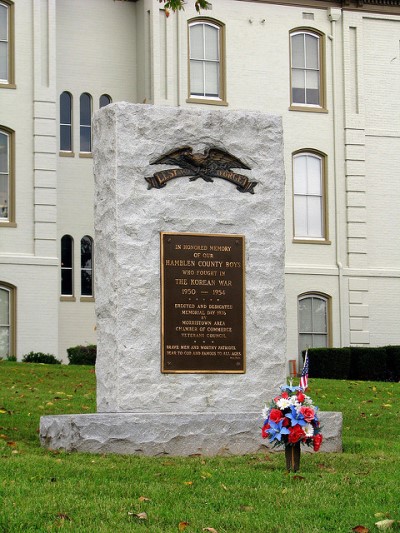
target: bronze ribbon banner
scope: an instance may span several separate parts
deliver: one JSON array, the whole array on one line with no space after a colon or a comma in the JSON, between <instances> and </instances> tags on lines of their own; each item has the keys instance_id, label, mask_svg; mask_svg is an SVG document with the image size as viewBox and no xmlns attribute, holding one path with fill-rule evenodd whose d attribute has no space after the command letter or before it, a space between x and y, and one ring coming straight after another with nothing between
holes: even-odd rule
<instances>
[{"instance_id":1,"label":"bronze ribbon banner","mask_svg":"<svg viewBox=\"0 0 400 533\"><path fill-rule=\"evenodd\" d=\"M170 169L168 170L156 172L153 176L144 178L148 183L148 189L154 188L159 189L165 187L168 182L173 179L180 177L186 177L195 174L190 174L187 169Z\"/></svg>"},{"instance_id":2,"label":"bronze ribbon banner","mask_svg":"<svg viewBox=\"0 0 400 533\"><path fill-rule=\"evenodd\" d=\"M197 175L193 172L191 172L187 169L171 169L157 172L151 177L147 177L145 178L148 184L148 189L155 188L159 189L165 187L167 183L173 179L181 177L188 177ZM258 182L249 180L249 178L243 175L227 170L219 170L217 169L212 171L212 177L221 178L235 184L240 192L248 192L254 195L254 188ZM210 181L214 181L211 178Z\"/></svg>"}]
</instances>

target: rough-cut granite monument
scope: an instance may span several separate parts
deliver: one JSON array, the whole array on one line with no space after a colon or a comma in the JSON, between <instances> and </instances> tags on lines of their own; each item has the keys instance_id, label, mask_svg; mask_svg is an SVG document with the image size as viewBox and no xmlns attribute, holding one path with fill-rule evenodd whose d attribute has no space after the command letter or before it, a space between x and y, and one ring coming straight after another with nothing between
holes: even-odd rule
<instances>
[{"instance_id":1,"label":"rough-cut granite monument","mask_svg":"<svg viewBox=\"0 0 400 533\"><path fill-rule=\"evenodd\" d=\"M98 349L96 369L97 385L97 414L42 417L40 434L42 443L51 448L85 451L158 455L225 454L253 453L264 448L260 433L262 406L276 393L286 376L285 344L284 249L284 177L281 118L256 112L210 111L118 103L103 108L94 119L96 298ZM339 413L322 413L326 451L339 451L341 447Z\"/></svg>"}]
</instances>

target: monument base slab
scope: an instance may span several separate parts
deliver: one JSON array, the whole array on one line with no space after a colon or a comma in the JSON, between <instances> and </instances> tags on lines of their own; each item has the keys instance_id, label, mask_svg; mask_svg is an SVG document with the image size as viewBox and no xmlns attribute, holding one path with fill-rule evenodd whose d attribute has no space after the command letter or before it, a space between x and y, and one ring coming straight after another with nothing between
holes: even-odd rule
<instances>
[{"instance_id":1,"label":"monument base slab","mask_svg":"<svg viewBox=\"0 0 400 533\"><path fill-rule=\"evenodd\" d=\"M104 413L45 416L41 418L40 431L40 438L42 445L48 448L91 453L111 453L156 456L166 455L177 456L203 455L207 456L224 455L242 455L266 451L268 441L262 441L261 434L262 421L259 413L244 412L237 413ZM342 414L338 412L321 412L320 417L324 437L321 452L342 452ZM313 451L304 445L303 452Z\"/></svg>"}]
</instances>

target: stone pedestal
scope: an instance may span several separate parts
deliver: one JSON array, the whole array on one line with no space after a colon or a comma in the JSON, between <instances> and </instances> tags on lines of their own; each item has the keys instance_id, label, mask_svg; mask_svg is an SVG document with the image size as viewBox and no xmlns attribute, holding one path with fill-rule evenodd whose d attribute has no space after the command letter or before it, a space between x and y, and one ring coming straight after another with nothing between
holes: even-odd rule
<instances>
[{"instance_id":1,"label":"stone pedestal","mask_svg":"<svg viewBox=\"0 0 400 533\"><path fill-rule=\"evenodd\" d=\"M94 118L95 226L95 286L98 344L96 371L98 414L42 418L41 441L52 448L151 454L172 453L179 455L229 453L248 453L260 449L261 408L285 380L286 367L285 350L284 241L284 175L281 118L255 112L211 111L119 103L102 108ZM246 372L242 374L206 373L162 374L160 368L160 232L245 235L245 274ZM193 154L205 154L213 148L227 152L245 164L239 173L257 184L253 194L239 191L233 183L224 179L204 180L201 176L191 182L187 176L168 181L163 188L149 188L146 179L158 171L174 168L171 164L151 164L162 156L181 147L189 147Z\"/></svg>"},{"instance_id":2,"label":"stone pedestal","mask_svg":"<svg viewBox=\"0 0 400 533\"><path fill-rule=\"evenodd\" d=\"M195 414L171 413L166 414L152 413L106 413L47 416L41 419L41 441L43 445L53 449L94 453L113 453L158 456L162 455L183 456L200 454L205 456L220 455L239 455L267 451L266 442L261 439L260 420L260 413L223 413ZM324 412L319 415L323 428L324 440L321 448L321 452L342 452L341 432L342 428L342 413ZM312 448L302 445L302 453L313 452ZM269 451L283 451L283 448L276 448Z\"/></svg>"}]
</instances>

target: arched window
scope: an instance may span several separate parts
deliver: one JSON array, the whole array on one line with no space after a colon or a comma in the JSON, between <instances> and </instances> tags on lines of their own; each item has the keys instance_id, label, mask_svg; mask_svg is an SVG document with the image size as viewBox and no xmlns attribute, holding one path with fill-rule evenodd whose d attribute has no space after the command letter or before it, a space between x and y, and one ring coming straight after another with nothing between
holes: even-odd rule
<instances>
[{"instance_id":1,"label":"arched window","mask_svg":"<svg viewBox=\"0 0 400 533\"><path fill-rule=\"evenodd\" d=\"M225 103L224 58L223 33L224 25L217 21L209 19L196 19L189 22L189 99L202 100L206 100L210 103Z\"/></svg>"},{"instance_id":2,"label":"arched window","mask_svg":"<svg viewBox=\"0 0 400 533\"><path fill-rule=\"evenodd\" d=\"M14 67L13 40L14 30L13 13L14 5L11 1L5 0L0 0L0 86L4 85L9 87L14 85Z\"/></svg>"},{"instance_id":3,"label":"arched window","mask_svg":"<svg viewBox=\"0 0 400 533\"><path fill-rule=\"evenodd\" d=\"M72 150L72 95L68 92L64 91L60 96L60 151L64 151L71 152Z\"/></svg>"},{"instance_id":4,"label":"arched window","mask_svg":"<svg viewBox=\"0 0 400 533\"><path fill-rule=\"evenodd\" d=\"M99 103L99 108L105 107L105 106L109 105L112 101L111 97L109 95L105 94L104 94L100 96Z\"/></svg>"},{"instance_id":5,"label":"arched window","mask_svg":"<svg viewBox=\"0 0 400 533\"><path fill-rule=\"evenodd\" d=\"M322 65L323 35L311 30L305 29L293 30L290 35L291 79L291 105L313 108L321 108L325 105L324 101L323 82L322 76L323 70Z\"/></svg>"},{"instance_id":6,"label":"arched window","mask_svg":"<svg viewBox=\"0 0 400 533\"><path fill-rule=\"evenodd\" d=\"M308 348L323 347L328 347L330 338L329 329L329 296L317 293L308 293L298 296L298 324L299 346L299 353Z\"/></svg>"},{"instance_id":7,"label":"arched window","mask_svg":"<svg viewBox=\"0 0 400 533\"><path fill-rule=\"evenodd\" d=\"M306 152L298 152L293 155L293 190L294 220L294 239L321 240L327 240L326 204L325 165L325 155L308 151Z\"/></svg>"},{"instance_id":8,"label":"arched window","mask_svg":"<svg viewBox=\"0 0 400 533\"><path fill-rule=\"evenodd\" d=\"M72 237L69 235L64 235L61 240L61 296L73 296L73 246L74 242Z\"/></svg>"},{"instance_id":9,"label":"arched window","mask_svg":"<svg viewBox=\"0 0 400 533\"><path fill-rule=\"evenodd\" d=\"M0 127L0 225L13 223L15 219L14 214L14 140L14 132L6 128Z\"/></svg>"},{"instance_id":10,"label":"arched window","mask_svg":"<svg viewBox=\"0 0 400 533\"><path fill-rule=\"evenodd\" d=\"M91 237L86 235L81 240L81 296L93 296L93 241Z\"/></svg>"},{"instance_id":11,"label":"arched window","mask_svg":"<svg viewBox=\"0 0 400 533\"><path fill-rule=\"evenodd\" d=\"M16 355L15 350L15 287L6 283L0 282L0 357L4 358Z\"/></svg>"},{"instance_id":12,"label":"arched window","mask_svg":"<svg viewBox=\"0 0 400 533\"><path fill-rule=\"evenodd\" d=\"M91 95L87 93L83 93L80 97L80 153L90 153L92 149L91 144L91 127L92 105L92 99Z\"/></svg>"}]
</instances>

